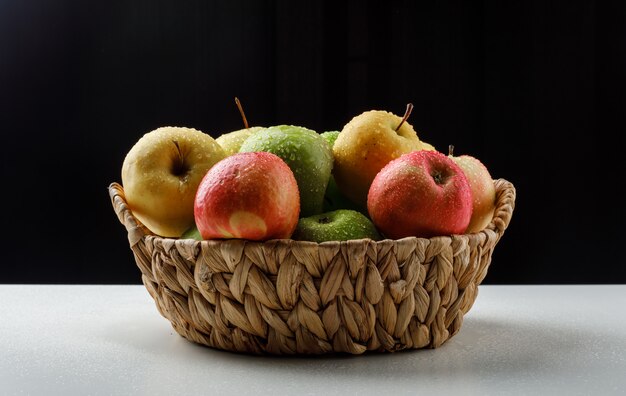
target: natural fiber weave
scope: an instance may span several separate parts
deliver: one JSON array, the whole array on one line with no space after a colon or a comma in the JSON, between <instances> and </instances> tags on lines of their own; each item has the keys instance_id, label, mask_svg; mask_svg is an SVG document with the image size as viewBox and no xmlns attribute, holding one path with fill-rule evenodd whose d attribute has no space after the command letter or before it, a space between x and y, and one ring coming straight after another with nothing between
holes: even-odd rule
<instances>
[{"instance_id":1,"label":"natural fiber weave","mask_svg":"<svg viewBox=\"0 0 626 396\"><path fill-rule=\"evenodd\" d=\"M495 181L497 206L493 220L485 230L474 234L378 241L364 240L318 243L288 240L276 240L263 243L242 240L210 241L181 240L151 235L134 217L126 204L122 187L116 183L110 184L109 191L114 209L128 233L129 242L145 286L155 301L159 312L170 321L177 332L189 340L219 349L260 354L321 354L339 352L359 354L369 351L379 352L438 347L459 331L465 314L476 300L479 285L486 275L494 248L508 226L515 204L515 188L510 182L500 179Z\"/></svg>"}]
</instances>

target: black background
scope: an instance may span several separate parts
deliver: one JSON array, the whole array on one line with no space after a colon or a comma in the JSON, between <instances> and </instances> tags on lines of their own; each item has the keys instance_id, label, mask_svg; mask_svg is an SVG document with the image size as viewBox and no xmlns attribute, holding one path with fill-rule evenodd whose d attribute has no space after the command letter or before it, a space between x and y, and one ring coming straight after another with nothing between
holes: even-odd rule
<instances>
[{"instance_id":1,"label":"black background","mask_svg":"<svg viewBox=\"0 0 626 396\"><path fill-rule=\"evenodd\" d=\"M243 127L232 98L239 96L253 125L297 124L321 131L339 129L354 116L371 108L403 113L407 101L416 105L410 120L421 138L441 150L453 143L457 154L471 154L481 159L495 176L513 181L518 191L517 206L509 230L496 249L486 283L626 283L624 135L626 131L626 3L597 1L476 1L380 2L342 1L153 1L5 0L0 2L0 127L2 131L2 244L0 283L140 283L140 274L134 263L124 229L113 212L106 187L118 180L124 155L142 134L163 125L192 126L214 136Z\"/></svg>"}]
</instances>

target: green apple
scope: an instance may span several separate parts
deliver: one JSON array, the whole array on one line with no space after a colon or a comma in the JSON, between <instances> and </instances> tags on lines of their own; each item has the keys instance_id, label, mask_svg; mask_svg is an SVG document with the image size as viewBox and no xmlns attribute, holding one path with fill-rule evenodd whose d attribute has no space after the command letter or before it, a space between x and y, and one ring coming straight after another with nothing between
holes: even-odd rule
<instances>
[{"instance_id":1,"label":"green apple","mask_svg":"<svg viewBox=\"0 0 626 396\"><path fill-rule=\"evenodd\" d=\"M364 215L357 211L346 209L337 210L300 219L292 238L296 240L303 240L316 242L333 241L341 241L368 238L374 240L380 240L381 238L373 223Z\"/></svg>"},{"instance_id":2,"label":"green apple","mask_svg":"<svg viewBox=\"0 0 626 396\"><path fill-rule=\"evenodd\" d=\"M264 128L262 127L250 127L239 130L223 134L216 138L216 141L222 148L228 157L238 152L243 142L250 136L254 133Z\"/></svg>"},{"instance_id":3,"label":"green apple","mask_svg":"<svg viewBox=\"0 0 626 396\"><path fill-rule=\"evenodd\" d=\"M342 193L337 184L334 178L335 177L331 177L327 186L324 197L324 211L327 212L342 209L348 209L355 210L361 212L365 214L367 213L365 209L360 207L349 199Z\"/></svg>"},{"instance_id":4,"label":"green apple","mask_svg":"<svg viewBox=\"0 0 626 396\"><path fill-rule=\"evenodd\" d=\"M354 203L343 194L339 188L333 175L331 174L324 197L324 212L328 212L340 209L350 209L360 211L365 214L367 214L365 210ZM340 132L338 131L329 131L319 134L327 141L332 151L332 148Z\"/></svg>"},{"instance_id":5,"label":"green apple","mask_svg":"<svg viewBox=\"0 0 626 396\"><path fill-rule=\"evenodd\" d=\"M339 135L340 131L327 131L320 134L327 142L330 148L331 147L332 148L336 140Z\"/></svg>"},{"instance_id":6,"label":"green apple","mask_svg":"<svg viewBox=\"0 0 626 396\"><path fill-rule=\"evenodd\" d=\"M300 217L306 217L323 212L324 194L331 174L333 163L332 151L324 138L314 131L300 126L284 125L271 127L258 131L245 140L241 147L239 152L256 152L261 151L273 153L285 161L292 171L296 179L300 195Z\"/></svg>"},{"instance_id":7,"label":"green apple","mask_svg":"<svg viewBox=\"0 0 626 396\"><path fill-rule=\"evenodd\" d=\"M200 241L204 240L203 239L196 225L195 224L187 230L181 235L180 239L192 239Z\"/></svg>"}]
</instances>

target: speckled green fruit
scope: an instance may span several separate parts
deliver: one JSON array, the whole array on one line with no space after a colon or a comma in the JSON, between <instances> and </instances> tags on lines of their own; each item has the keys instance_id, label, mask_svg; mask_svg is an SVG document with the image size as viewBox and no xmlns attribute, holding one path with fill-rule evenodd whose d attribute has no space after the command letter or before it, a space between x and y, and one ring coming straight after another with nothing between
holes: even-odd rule
<instances>
[{"instance_id":1,"label":"speckled green fruit","mask_svg":"<svg viewBox=\"0 0 626 396\"><path fill-rule=\"evenodd\" d=\"M316 132L303 127L287 125L280 125L271 127L258 131L245 140L241 147L239 152L254 152L263 151L272 153L284 160L293 172L298 185L300 196L300 217L306 217L323 212L324 195L331 173L333 161L332 152L325 139Z\"/></svg>"},{"instance_id":2,"label":"speckled green fruit","mask_svg":"<svg viewBox=\"0 0 626 396\"><path fill-rule=\"evenodd\" d=\"M339 135L340 131L327 131L320 134L327 142L331 149L333 145Z\"/></svg>"},{"instance_id":3,"label":"speckled green fruit","mask_svg":"<svg viewBox=\"0 0 626 396\"><path fill-rule=\"evenodd\" d=\"M223 134L216 138L216 142L222 147L227 156L233 155L238 152L243 142L250 136L254 133L264 128L262 127L252 127L235 131Z\"/></svg>"},{"instance_id":4,"label":"speckled green fruit","mask_svg":"<svg viewBox=\"0 0 626 396\"><path fill-rule=\"evenodd\" d=\"M380 241L381 237L372 222L364 215L358 211L342 209L300 219L293 235L291 239L317 242L332 241L342 241L367 238Z\"/></svg>"},{"instance_id":5,"label":"speckled green fruit","mask_svg":"<svg viewBox=\"0 0 626 396\"><path fill-rule=\"evenodd\" d=\"M195 224L191 227L181 235L180 239L192 239L200 241L204 240L203 239L198 229Z\"/></svg>"},{"instance_id":6,"label":"speckled green fruit","mask_svg":"<svg viewBox=\"0 0 626 396\"><path fill-rule=\"evenodd\" d=\"M367 215L367 211L365 207L360 207L345 196L341 191L334 178L331 174L324 196L324 212L328 212L341 209L350 209L359 211ZM328 131L320 134L327 142L332 150L334 143L339 135L340 131Z\"/></svg>"}]
</instances>

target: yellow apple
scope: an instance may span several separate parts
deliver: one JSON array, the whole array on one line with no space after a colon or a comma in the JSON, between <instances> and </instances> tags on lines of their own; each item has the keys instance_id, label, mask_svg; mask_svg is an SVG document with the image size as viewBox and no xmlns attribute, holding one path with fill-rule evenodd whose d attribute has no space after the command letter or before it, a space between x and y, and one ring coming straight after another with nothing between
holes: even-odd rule
<instances>
[{"instance_id":1,"label":"yellow apple","mask_svg":"<svg viewBox=\"0 0 626 396\"><path fill-rule=\"evenodd\" d=\"M388 163L404 154L422 149L422 145L414 129L406 120L411 111L408 107L404 118L386 111L374 110L365 112L355 117L344 126L333 146L334 164L333 175L342 193L362 207L366 207L368 191L373 180L380 170Z\"/></svg>"},{"instance_id":2,"label":"yellow apple","mask_svg":"<svg viewBox=\"0 0 626 396\"><path fill-rule=\"evenodd\" d=\"M250 136L254 133L265 128L261 127L250 127L239 130L223 134L218 137L216 141L222 148L227 156L230 156L234 154L239 152L239 149L244 141Z\"/></svg>"},{"instance_id":3,"label":"yellow apple","mask_svg":"<svg viewBox=\"0 0 626 396\"><path fill-rule=\"evenodd\" d=\"M253 127L249 127L248 121L240 101L236 96L235 98L235 102L241 116L244 127L243 129L223 134L216 139L217 143L222 147L228 157L238 152L241 146L246 139L256 132L264 128L259 126Z\"/></svg>"},{"instance_id":4,"label":"yellow apple","mask_svg":"<svg viewBox=\"0 0 626 396\"><path fill-rule=\"evenodd\" d=\"M176 127L163 127L147 133L139 139L127 154L122 166L122 182L127 203L135 217L155 234L166 237L179 237L194 224L194 200L199 183L211 167L226 156L220 145L210 136L192 128Z\"/></svg>"}]
</instances>

